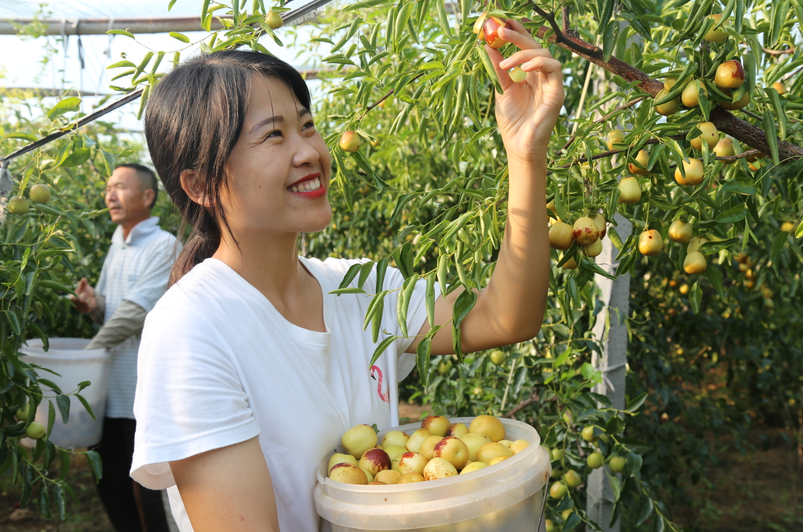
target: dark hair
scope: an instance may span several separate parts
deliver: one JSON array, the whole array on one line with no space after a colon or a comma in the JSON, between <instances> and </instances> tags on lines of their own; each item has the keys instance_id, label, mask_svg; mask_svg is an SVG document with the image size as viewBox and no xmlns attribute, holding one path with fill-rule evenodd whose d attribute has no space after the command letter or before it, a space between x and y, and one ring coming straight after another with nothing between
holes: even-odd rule
<instances>
[{"instance_id":1,"label":"dark hair","mask_svg":"<svg viewBox=\"0 0 803 532\"><path fill-rule=\"evenodd\" d=\"M119 168L127 168L135 170L137 178L143 191L149 188L154 191L154 197L147 209L152 209L156 202L158 195L158 180L154 171L146 166L136 163L124 163L116 166L115 170Z\"/></svg>"},{"instance_id":2,"label":"dark hair","mask_svg":"<svg viewBox=\"0 0 803 532\"><path fill-rule=\"evenodd\" d=\"M227 185L227 161L238 139L245 120L251 87L251 75L256 73L284 81L302 106L311 110L309 89L297 70L274 56L250 51L222 51L198 56L179 66L165 77L153 90L148 103L145 118L145 134L151 158L167 192L183 216L181 234L188 223L192 228L192 233L172 269L169 284L173 284L195 266L213 254L220 245L221 225L229 227L220 202L220 190ZM204 182L204 193L214 206L208 209L192 201L181 187L180 173L188 169L194 171Z\"/></svg>"}]
</instances>

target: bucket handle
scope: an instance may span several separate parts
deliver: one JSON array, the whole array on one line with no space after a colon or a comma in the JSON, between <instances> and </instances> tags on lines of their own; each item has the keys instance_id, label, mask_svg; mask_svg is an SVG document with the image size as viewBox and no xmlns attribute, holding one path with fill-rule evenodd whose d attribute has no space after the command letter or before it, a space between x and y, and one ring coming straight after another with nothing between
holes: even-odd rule
<instances>
[{"instance_id":1,"label":"bucket handle","mask_svg":"<svg viewBox=\"0 0 803 532\"><path fill-rule=\"evenodd\" d=\"M537 527L536 532L540 532L541 523L543 523L545 510L547 493L548 493L549 483L550 477L547 475L543 493L542 502L542 506L539 518Z\"/></svg>"}]
</instances>

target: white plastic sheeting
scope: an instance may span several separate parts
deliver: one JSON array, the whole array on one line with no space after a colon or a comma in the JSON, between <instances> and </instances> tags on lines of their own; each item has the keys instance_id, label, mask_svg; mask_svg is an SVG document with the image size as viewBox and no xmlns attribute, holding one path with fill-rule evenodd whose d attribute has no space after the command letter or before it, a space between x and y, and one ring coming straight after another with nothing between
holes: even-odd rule
<instances>
[{"instance_id":1,"label":"white plastic sheeting","mask_svg":"<svg viewBox=\"0 0 803 532\"><path fill-rule=\"evenodd\" d=\"M200 16L203 0L178 0L170 11L168 11L169 0L146 0L111 2L104 0L0 0L0 19L23 19L32 18L38 13L40 17L74 19L110 18L171 17ZM40 11L39 5L44 3L44 11Z\"/></svg>"}]
</instances>

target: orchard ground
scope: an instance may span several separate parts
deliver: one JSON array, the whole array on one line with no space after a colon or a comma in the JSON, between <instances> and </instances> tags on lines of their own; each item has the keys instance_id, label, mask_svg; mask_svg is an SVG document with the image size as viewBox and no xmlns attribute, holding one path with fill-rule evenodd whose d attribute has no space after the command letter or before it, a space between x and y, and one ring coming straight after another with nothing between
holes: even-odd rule
<instances>
[{"instance_id":1,"label":"orchard ground","mask_svg":"<svg viewBox=\"0 0 803 532\"><path fill-rule=\"evenodd\" d=\"M691 491L693 501L691 505L678 504L674 506L676 522L690 530L704 532L739 532L803 530L803 468L795 449L791 446L792 436L780 430L758 425L748 441L756 447L756 452L742 456L728 438L715 442L719 466L708 470L701 481ZM28 519L14 522L10 520L20 496L18 488L0 493L0 528L5 532L114 532L96 495L93 479L88 464L81 455L72 462L70 477L79 502L68 501L67 520L59 524L52 520L41 519L33 509ZM430 407L401 403L400 418L402 423L417 421L430 412Z\"/></svg>"}]
</instances>

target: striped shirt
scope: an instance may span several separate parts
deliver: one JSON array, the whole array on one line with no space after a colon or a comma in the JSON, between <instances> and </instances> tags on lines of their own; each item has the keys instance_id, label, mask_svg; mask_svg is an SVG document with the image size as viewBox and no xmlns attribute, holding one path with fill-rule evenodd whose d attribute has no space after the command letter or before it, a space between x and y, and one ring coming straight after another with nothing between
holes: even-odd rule
<instances>
[{"instance_id":1,"label":"striped shirt","mask_svg":"<svg viewBox=\"0 0 803 532\"><path fill-rule=\"evenodd\" d=\"M102 268L96 291L105 296L105 309L104 322L109 320L123 301L127 300L150 312L166 290L172 264L178 249L175 237L158 226L158 217L151 217L136 225L124 241L122 227L118 225L112 237L112 243ZM137 356L141 335L134 335L110 350L111 358L108 381L108 393L105 417L134 419L133 408L137 371Z\"/></svg>"}]
</instances>

